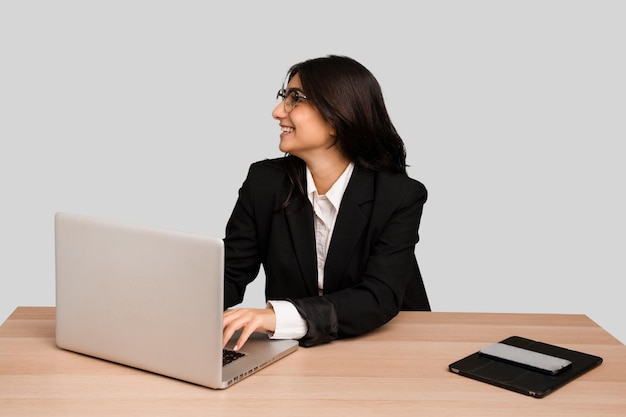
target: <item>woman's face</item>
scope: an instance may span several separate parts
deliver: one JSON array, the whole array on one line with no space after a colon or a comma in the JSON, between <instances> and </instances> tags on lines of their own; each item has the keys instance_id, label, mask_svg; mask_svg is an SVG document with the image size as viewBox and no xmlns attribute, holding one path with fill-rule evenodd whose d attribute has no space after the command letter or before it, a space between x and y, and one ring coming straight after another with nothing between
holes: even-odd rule
<instances>
[{"instance_id":1,"label":"woman's face","mask_svg":"<svg viewBox=\"0 0 626 417\"><path fill-rule=\"evenodd\" d=\"M294 100L294 92L301 97L306 97L306 91L303 91L299 76L297 73L290 81L286 89L291 95L277 105L272 113L272 117L279 121L281 129L279 150L297 156L306 162L317 155L322 155L331 148L334 142L334 128L322 117L321 113L304 98Z\"/></svg>"}]
</instances>

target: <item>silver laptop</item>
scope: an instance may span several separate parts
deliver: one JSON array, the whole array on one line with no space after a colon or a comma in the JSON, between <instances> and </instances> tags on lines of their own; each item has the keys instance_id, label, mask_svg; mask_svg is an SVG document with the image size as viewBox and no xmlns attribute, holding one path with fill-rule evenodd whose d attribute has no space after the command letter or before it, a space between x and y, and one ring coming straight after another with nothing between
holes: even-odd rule
<instances>
[{"instance_id":1,"label":"silver laptop","mask_svg":"<svg viewBox=\"0 0 626 417\"><path fill-rule=\"evenodd\" d=\"M56 213L55 218L56 307L56 343L61 348L215 389L226 388L296 350L299 344L293 340L271 340L264 334L256 333L242 348L243 356L224 366L222 339L224 252L222 239L166 230L67 213ZM234 339L226 346L232 348Z\"/></svg>"}]
</instances>

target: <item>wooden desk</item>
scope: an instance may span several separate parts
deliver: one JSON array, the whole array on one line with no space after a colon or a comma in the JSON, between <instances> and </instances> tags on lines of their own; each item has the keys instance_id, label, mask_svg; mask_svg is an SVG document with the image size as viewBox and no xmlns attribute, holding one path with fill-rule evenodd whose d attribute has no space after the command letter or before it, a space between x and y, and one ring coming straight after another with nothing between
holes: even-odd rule
<instances>
[{"instance_id":1,"label":"wooden desk","mask_svg":"<svg viewBox=\"0 0 626 417\"><path fill-rule=\"evenodd\" d=\"M518 416L626 416L626 347L585 315L448 313L405 312L377 331L362 337L307 349L303 348L247 379L225 390L218 391L58 349L54 340L54 307L19 307L0 328L0 416L118 416L135 415L158 416L253 416L257 415L334 417L339 416ZM536 399L469 379L449 372L447 364L511 335L518 335L594 354L605 358L603 364L544 398Z\"/></svg>"}]
</instances>

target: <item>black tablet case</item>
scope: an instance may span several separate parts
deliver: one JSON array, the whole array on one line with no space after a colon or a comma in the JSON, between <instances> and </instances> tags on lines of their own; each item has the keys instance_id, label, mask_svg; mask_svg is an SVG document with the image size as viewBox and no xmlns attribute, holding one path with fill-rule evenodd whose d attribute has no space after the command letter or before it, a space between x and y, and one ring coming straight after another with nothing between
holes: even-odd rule
<instances>
[{"instance_id":1,"label":"black tablet case","mask_svg":"<svg viewBox=\"0 0 626 417\"><path fill-rule=\"evenodd\" d=\"M477 352L449 365L449 370L458 374L510 390L537 398L541 398L593 368L603 363L600 357L516 336L512 336L499 342L570 360L573 364L569 369L565 370L554 376L524 368L520 366L489 358Z\"/></svg>"}]
</instances>

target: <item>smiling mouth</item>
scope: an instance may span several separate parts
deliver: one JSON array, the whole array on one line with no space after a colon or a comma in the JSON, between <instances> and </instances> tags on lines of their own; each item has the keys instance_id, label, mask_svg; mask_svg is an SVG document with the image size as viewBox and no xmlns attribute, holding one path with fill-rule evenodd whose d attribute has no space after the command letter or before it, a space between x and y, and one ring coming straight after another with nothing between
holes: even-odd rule
<instances>
[{"instance_id":1,"label":"smiling mouth","mask_svg":"<svg viewBox=\"0 0 626 417\"><path fill-rule=\"evenodd\" d=\"M292 133L294 129L290 127L281 127L281 133Z\"/></svg>"}]
</instances>

